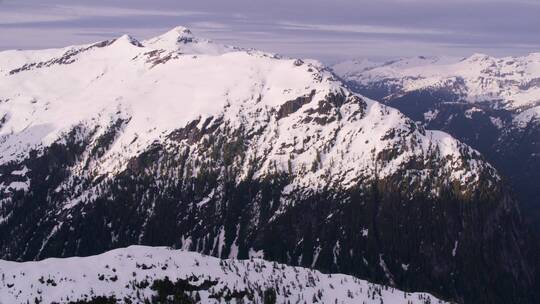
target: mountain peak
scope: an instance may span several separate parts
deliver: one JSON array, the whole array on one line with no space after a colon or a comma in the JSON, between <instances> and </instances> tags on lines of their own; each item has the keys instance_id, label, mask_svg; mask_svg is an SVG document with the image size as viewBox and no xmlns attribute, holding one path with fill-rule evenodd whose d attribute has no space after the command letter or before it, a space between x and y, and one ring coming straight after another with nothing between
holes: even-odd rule
<instances>
[{"instance_id":1,"label":"mountain peak","mask_svg":"<svg viewBox=\"0 0 540 304\"><path fill-rule=\"evenodd\" d=\"M114 41L114 44L130 44L138 47L142 47L142 44L135 38L127 34L125 34L121 36Z\"/></svg>"},{"instance_id":2,"label":"mountain peak","mask_svg":"<svg viewBox=\"0 0 540 304\"><path fill-rule=\"evenodd\" d=\"M182 46L190 43L197 42L192 32L187 28L182 26L178 26L160 35L150 39L146 41L145 45L150 46L157 48L172 50L177 50Z\"/></svg>"},{"instance_id":3,"label":"mountain peak","mask_svg":"<svg viewBox=\"0 0 540 304\"><path fill-rule=\"evenodd\" d=\"M194 37L194 36L190 29L187 28L182 26L178 26L168 31L164 34L158 37L158 38L175 41L175 42L180 43L188 43L193 41Z\"/></svg>"},{"instance_id":4,"label":"mountain peak","mask_svg":"<svg viewBox=\"0 0 540 304\"><path fill-rule=\"evenodd\" d=\"M161 35L150 39L143 42L144 46L156 49L160 49L187 54L194 54L217 55L236 49L236 48L219 44L209 40L196 37L189 28L178 26Z\"/></svg>"},{"instance_id":5,"label":"mountain peak","mask_svg":"<svg viewBox=\"0 0 540 304\"><path fill-rule=\"evenodd\" d=\"M166 32L167 33L185 34L193 35L190 29L186 27L182 26L177 26Z\"/></svg>"}]
</instances>

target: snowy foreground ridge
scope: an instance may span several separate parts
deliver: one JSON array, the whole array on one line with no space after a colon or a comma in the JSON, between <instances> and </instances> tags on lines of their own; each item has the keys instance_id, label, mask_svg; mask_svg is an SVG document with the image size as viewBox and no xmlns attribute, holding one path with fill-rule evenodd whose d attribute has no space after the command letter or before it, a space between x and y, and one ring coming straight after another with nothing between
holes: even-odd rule
<instances>
[{"instance_id":1,"label":"snowy foreground ridge","mask_svg":"<svg viewBox=\"0 0 540 304\"><path fill-rule=\"evenodd\" d=\"M80 300L87 301L100 297L114 298L120 303L140 303L147 299L156 301L159 295L172 291L155 282L169 281L183 287L174 290L179 294L204 303L369 303L377 304L412 303L445 303L426 293L405 293L396 289L375 284L346 275L338 274L323 274L317 271L299 267L293 267L258 259L244 260L224 260L191 252L160 247L131 246L127 248L113 250L103 254L84 258L47 259L37 262L18 263L0 260L0 303L67 303Z\"/></svg>"}]
</instances>

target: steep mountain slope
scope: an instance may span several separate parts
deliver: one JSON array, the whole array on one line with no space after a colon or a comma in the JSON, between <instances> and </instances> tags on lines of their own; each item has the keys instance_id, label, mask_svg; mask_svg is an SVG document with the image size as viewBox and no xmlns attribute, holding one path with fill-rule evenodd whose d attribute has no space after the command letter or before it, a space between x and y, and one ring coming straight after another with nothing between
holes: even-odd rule
<instances>
[{"instance_id":1,"label":"steep mountain slope","mask_svg":"<svg viewBox=\"0 0 540 304\"><path fill-rule=\"evenodd\" d=\"M417 57L382 63L364 61L351 61L340 63L334 67L335 72L345 79L355 91L380 100L398 109L417 121L421 121L426 128L442 130L449 133L478 150L510 181L529 220L533 222L540 234L540 53L535 53L527 56L498 58L477 54L465 59Z\"/></svg>"},{"instance_id":2,"label":"steep mountain slope","mask_svg":"<svg viewBox=\"0 0 540 304\"><path fill-rule=\"evenodd\" d=\"M411 290L424 290L462 302L491 303L510 301L533 302L536 267L518 211L495 170L475 151L443 132L426 130L395 110L351 92L318 62L288 59L262 52L222 46L193 36L188 30L179 27L159 37L140 42L128 36L91 45L41 51L10 51L0 53L0 92L2 120L0 152L0 255L6 259L24 260L94 254L134 244L168 245L221 257L241 258L256 257L329 271L346 273Z\"/></svg>"},{"instance_id":3,"label":"steep mountain slope","mask_svg":"<svg viewBox=\"0 0 540 304\"><path fill-rule=\"evenodd\" d=\"M168 303L163 301L169 296L170 303L232 303L286 303L364 303L368 304L395 303L433 304L446 303L428 294L402 292L391 287L374 284L350 276L338 274L323 274L317 271L264 261L259 259L243 260L223 260L190 252L152 247L132 246L127 248L117 249L100 255L83 258L49 259L38 262L15 263L0 260L0 271L3 275L0 285L0 303L7 303L81 303L87 303L100 300L106 303Z\"/></svg>"}]
</instances>

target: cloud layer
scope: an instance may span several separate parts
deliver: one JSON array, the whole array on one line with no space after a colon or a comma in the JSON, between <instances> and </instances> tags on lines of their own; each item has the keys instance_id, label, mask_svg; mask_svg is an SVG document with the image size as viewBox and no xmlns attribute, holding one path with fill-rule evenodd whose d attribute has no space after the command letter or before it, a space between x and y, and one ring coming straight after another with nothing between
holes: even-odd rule
<instances>
[{"instance_id":1,"label":"cloud layer","mask_svg":"<svg viewBox=\"0 0 540 304\"><path fill-rule=\"evenodd\" d=\"M186 25L199 35L230 44L258 48L298 57L313 57L329 62L347 58L360 57L381 58L420 55L455 55L464 56L474 52L481 52L497 55L516 55L540 51L540 37L536 31L540 26L540 3L535 0L450 0L445 2L434 0L380 0L376 1L348 0L323 1L317 0L273 1L251 0L203 0L195 1L161 0L148 1L102 0L5 0L0 2L0 49L53 47L89 42L129 33L137 37L146 38L160 33L176 25Z\"/></svg>"}]
</instances>

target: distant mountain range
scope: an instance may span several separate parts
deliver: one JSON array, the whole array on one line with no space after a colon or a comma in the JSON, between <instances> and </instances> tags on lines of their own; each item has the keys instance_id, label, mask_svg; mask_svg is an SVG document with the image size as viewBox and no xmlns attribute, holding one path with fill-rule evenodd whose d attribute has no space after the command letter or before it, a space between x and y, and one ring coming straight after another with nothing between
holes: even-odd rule
<instances>
[{"instance_id":1,"label":"distant mountain range","mask_svg":"<svg viewBox=\"0 0 540 304\"><path fill-rule=\"evenodd\" d=\"M540 53L534 53L527 56L496 58L481 54L476 54L466 58L417 57L378 63L365 60L343 62L333 67L334 71L347 82L354 91L376 99L398 109L427 128L445 131L481 152L499 171L509 182L517 196L527 219L535 225L536 231L540 234Z\"/></svg>"},{"instance_id":2,"label":"distant mountain range","mask_svg":"<svg viewBox=\"0 0 540 304\"><path fill-rule=\"evenodd\" d=\"M258 258L330 272L343 273L409 291L427 291L441 298L464 303L535 303L538 289L536 252L515 201L497 170L477 151L444 132L428 130L399 111L351 91L342 81L318 62L285 58L260 51L220 45L193 35L187 28L178 27L158 37L141 42L129 36L87 45L48 50L0 52L0 257L9 260L25 261L47 258L91 255L130 245L171 246L224 258ZM518 115L510 121L525 121Z\"/></svg>"}]
</instances>

